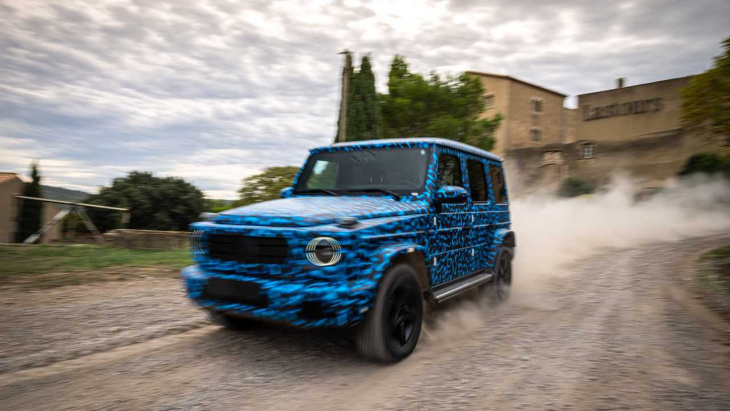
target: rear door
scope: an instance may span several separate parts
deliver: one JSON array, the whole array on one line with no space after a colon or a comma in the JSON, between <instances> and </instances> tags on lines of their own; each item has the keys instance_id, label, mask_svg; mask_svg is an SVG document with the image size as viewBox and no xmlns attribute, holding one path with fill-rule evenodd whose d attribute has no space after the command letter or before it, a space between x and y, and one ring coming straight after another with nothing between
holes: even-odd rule
<instances>
[{"instance_id":1,"label":"rear door","mask_svg":"<svg viewBox=\"0 0 730 411\"><path fill-rule=\"evenodd\" d=\"M472 272L483 270L490 267L488 259L494 232L492 224L493 214L490 199L487 174L489 169L485 160L478 157L470 157L466 159L466 164L468 183L471 199L469 211L469 218L471 227L470 234L470 257L471 263L470 268Z\"/></svg>"},{"instance_id":2,"label":"rear door","mask_svg":"<svg viewBox=\"0 0 730 411\"><path fill-rule=\"evenodd\" d=\"M499 162L489 161L489 189L490 207L488 217L492 233L492 240L494 237L494 231L500 228L510 229L509 197L508 198L506 181L502 166ZM496 256L499 251L499 246L491 241L487 258L487 263L492 269L496 261Z\"/></svg>"}]
</instances>

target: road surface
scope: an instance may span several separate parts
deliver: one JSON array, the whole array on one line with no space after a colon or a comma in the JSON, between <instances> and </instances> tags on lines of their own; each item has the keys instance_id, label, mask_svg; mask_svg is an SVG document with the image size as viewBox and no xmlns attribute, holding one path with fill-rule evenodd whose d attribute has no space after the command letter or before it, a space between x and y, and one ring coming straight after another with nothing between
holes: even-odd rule
<instances>
[{"instance_id":1,"label":"road surface","mask_svg":"<svg viewBox=\"0 0 730 411\"><path fill-rule=\"evenodd\" d=\"M728 234L619 250L607 250L573 264L564 273L536 282L517 284L511 302L495 309L466 299L437 310L416 352L403 363L385 366L362 361L349 342L336 332L297 330L267 326L236 332L205 324L201 313L183 301L178 283L160 279L130 283L112 283L33 292L6 300L0 307L0 316L4 329L0 360L0 402L5 410L44 409L167 410L294 409L311 410L370 409L571 409L730 410L730 327L693 297L695 257L705 249L730 242Z\"/></svg>"}]
</instances>

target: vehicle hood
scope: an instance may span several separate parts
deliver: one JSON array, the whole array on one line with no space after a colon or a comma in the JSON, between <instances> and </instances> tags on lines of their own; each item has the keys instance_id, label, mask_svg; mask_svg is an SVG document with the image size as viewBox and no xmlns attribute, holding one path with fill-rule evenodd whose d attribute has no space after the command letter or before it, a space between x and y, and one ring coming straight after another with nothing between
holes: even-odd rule
<instances>
[{"instance_id":1,"label":"vehicle hood","mask_svg":"<svg viewBox=\"0 0 730 411\"><path fill-rule=\"evenodd\" d=\"M296 197L274 200L241 207L223 212L215 219L215 223L241 225L264 226L304 227L338 223L343 217L354 217L360 220L418 214L428 212L428 204L424 201L403 201L383 196L344 196L340 197L324 196L311 196L309 197Z\"/></svg>"}]
</instances>

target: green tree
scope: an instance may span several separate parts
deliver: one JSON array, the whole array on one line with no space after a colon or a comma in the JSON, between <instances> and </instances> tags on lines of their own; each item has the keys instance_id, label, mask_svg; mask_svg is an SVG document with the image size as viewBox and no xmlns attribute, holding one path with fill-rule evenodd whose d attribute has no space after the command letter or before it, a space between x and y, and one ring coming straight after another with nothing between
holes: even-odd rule
<instances>
[{"instance_id":1,"label":"green tree","mask_svg":"<svg viewBox=\"0 0 730 411\"><path fill-rule=\"evenodd\" d=\"M125 177L115 178L110 187L102 187L97 195L91 196L87 202L93 204L109 206L130 208L130 217L129 228L138 229L181 231L188 231L188 225L197 220L200 213L204 211L205 205L203 193L193 185L180 178L174 177L158 177L149 172L132 171ZM92 220L102 232L119 227L120 217L118 212L95 209L86 209Z\"/></svg>"},{"instance_id":2,"label":"green tree","mask_svg":"<svg viewBox=\"0 0 730 411\"><path fill-rule=\"evenodd\" d=\"M20 243L39 230L41 225L41 216L43 203L39 201L27 200L23 200L21 204L20 214L16 234L16 242ZM23 195L37 198L42 197L40 184L41 178L38 168L38 163L34 161L31 165L31 172L32 182L24 184Z\"/></svg>"},{"instance_id":3,"label":"green tree","mask_svg":"<svg viewBox=\"0 0 730 411\"><path fill-rule=\"evenodd\" d=\"M216 213L224 211L235 207L234 202L230 200L216 199L211 199L205 198L205 211L210 212Z\"/></svg>"},{"instance_id":4,"label":"green tree","mask_svg":"<svg viewBox=\"0 0 730 411\"><path fill-rule=\"evenodd\" d=\"M281 189L292 186L294 178L299 170L299 167L283 166L278 167L271 167L267 168L261 173L248 177L243 180L243 187L238 191L240 198L234 205L241 206L279 198Z\"/></svg>"},{"instance_id":5,"label":"green tree","mask_svg":"<svg viewBox=\"0 0 730 411\"><path fill-rule=\"evenodd\" d=\"M716 57L714 67L703 73L695 76L691 79L687 87L682 90L682 119L687 126L694 126L707 125L713 132L727 136L730 144L730 37L723 41L724 53Z\"/></svg>"},{"instance_id":6,"label":"green tree","mask_svg":"<svg viewBox=\"0 0 730 411\"><path fill-rule=\"evenodd\" d=\"M370 61L369 56L363 56L359 71L353 74L352 78L350 100L348 104L347 141L359 141L363 140L376 139L381 137L381 111L375 84L375 80Z\"/></svg>"},{"instance_id":7,"label":"green tree","mask_svg":"<svg viewBox=\"0 0 730 411\"><path fill-rule=\"evenodd\" d=\"M396 55L391 65L388 78L388 94L380 94L383 123L383 136L389 138L427 136L442 137L470 144L489 151L494 145L493 134L501 123L502 117L499 113L491 118L479 119L484 109L483 95L485 91L478 79L463 73L457 76L447 76L443 78L433 71L427 80L419 74L411 73L403 56Z\"/></svg>"}]
</instances>

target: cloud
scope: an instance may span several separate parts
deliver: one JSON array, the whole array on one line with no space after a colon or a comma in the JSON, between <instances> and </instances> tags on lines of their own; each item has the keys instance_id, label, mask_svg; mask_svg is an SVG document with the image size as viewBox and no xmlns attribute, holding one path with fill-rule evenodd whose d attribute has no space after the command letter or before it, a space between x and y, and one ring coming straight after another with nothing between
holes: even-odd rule
<instances>
[{"instance_id":1,"label":"cloud","mask_svg":"<svg viewBox=\"0 0 730 411\"><path fill-rule=\"evenodd\" d=\"M632 84L697 73L707 69L730 25L730 3L724 0L697 2L668 2L659 0L579 3L571 1L355 1L207 1L77 0L73 1L7 0L0 7L0 169L25 173L30 159L39 157L48 183L92 190L133 169L185 177L212 196L233 198L242 178L271 165L301 165L309 148L330 143L335 134L341 58L337 53L346 49L372 54L379 90L385 91L387 70L393 54L404 54L415 71L455 72L469 70L506 73L571 95L608 88L616 77L627 77Z\"/></svg>"}]
</instances>

